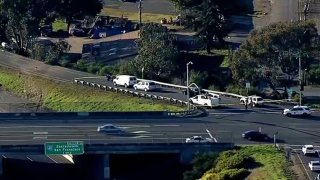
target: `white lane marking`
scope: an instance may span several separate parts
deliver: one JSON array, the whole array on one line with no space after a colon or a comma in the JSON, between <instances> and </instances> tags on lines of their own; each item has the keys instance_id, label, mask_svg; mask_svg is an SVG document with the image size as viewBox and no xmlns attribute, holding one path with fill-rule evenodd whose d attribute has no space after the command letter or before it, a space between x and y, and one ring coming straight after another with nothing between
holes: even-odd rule
<instances>
[{"instance_id":1,"label":"white lane marking","mask_svg":"<svg viewBox=\"0 0 320 180\"><path fill-rule=\"evenodd\" d=\"M33 161L30 157L26 156L28 160Z\"/></svg>"},{"instance_id":2,"label":"white lane marking","mask_svg":"<svg viewBox=\"0 0 320 180\"><path fill-rule=\"evenodd\" d=\"M48 132L33 132L34 135L39 135L48 134Z\"/></svg>"},{"instance_id":3,"label":"white lane marking","mask_svg":"<svg viewBox=\"0 0 320 180\"><path fill-rule=\"evenodd\" d=\"M303 163L303 162L298 153L296 152L297 155L306 173L309 179L310 180L311 180L310 176L304 164Z\"/></svg>"},{"instance_id":4,"label":"white lane marking","mask_svg":"<svg viewBox=\"0 0 320 180\"><path fill-rule=\"evenodd\" d=\"M149 133L146 131L133 131L135 132L130 132L135 134L144 133Z\"/></svg>"},{"instance_id":5,"label":"white lane marking","mask_svg":"<svg viewBox=\"0 0 320 180\"><path fill-rule=\"evenodd\" d=\"M4 155L2 155L3 158L8 158Z\"/></svg>"},{"instance_id":6,"label":"white lane marking","mask_svg":"<svg viewBox=\"0 0 320 180\"><path fill-rule=\"evenodd\" d=\"M58 163L58 162L54 160L54 159L49 156L46 156L53 161L53 162Z\"/></svg>"},{"instance_id":7,"label":"white lane marking","mask_svg":"<svg viewBox=\"0 0 320 180\"><path fill-rule=\"evenodd\" d=\"M180 125L174 124L167 124L163 125L152 125L155 127L180 127Z\"/></svg>"},{"instance_id":8,"label":"white lane marking","mask_svg":"<svg viewBox=\"0 0 320 180\"><path fill-rule=\"evenodd\" d=\"M1 126L0 129L17 128L74 128L72 129L77 128L96 128L101 125L91 126L64 126L60 125L62 126ZM120 125L117 127L124 128L147 128L152 126L149 125ZM115 126L117 126L116 124Z\"/></svg>"},{"instance_id":9,"label":"white lane marking","mask_svg":"<svg viewBox=\"0 0 320 180\"><path fill-rule=\"evenodd\" d=\"M131 138L149 138L153 136L149 136L142 135L133 137Z\"/></svg>"},{"instance_id":10,"label":"white lane marking","mask_svg":"<svg viewBox=\"0 0 320 180\"><path fill-rule=\"evenodd\" d=\"M36 140L37 139L47 139L47 136L36 136L32 138Z\"/></svg>"}]
</instances>

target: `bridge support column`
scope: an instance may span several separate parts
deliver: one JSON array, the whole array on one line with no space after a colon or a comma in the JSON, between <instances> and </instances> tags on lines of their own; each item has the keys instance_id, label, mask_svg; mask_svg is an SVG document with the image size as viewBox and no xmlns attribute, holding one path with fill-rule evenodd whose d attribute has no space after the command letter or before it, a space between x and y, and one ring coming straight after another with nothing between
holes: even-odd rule
<instances>
[{"instance_id":1,"label":"bridge support column","mask_svg":"<svg viewBox=\"0 0 320 180\"><path fill-rule=\"evenodd\" d=\"M103 157L103 179L106 180L110 180L110 155L108 154L104 154Z\"/></svg>"},{"instance_id":2,"label":"bridge support column","mask_svg":"<svg viewBox=\"0 0 320 180\"><path fill-rule=\"evenodd\" d=\"M3 158L1 154L0 159L0 178L3 177L4 170L3 169Z\"/></svg>"}]
</instances>

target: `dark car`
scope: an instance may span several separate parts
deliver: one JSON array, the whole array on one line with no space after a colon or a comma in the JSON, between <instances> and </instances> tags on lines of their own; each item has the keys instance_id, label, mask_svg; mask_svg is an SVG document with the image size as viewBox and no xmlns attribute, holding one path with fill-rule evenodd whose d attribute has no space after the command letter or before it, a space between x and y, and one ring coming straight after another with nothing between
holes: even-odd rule
<instances>
[{"instance_id":1,"label":"dark car","mask_svg":"<svg viewBox=\"0 0 320 180\"><path fill-rule=\"evenodd\" d=\"M189 96L192 97L198 95L206 93L202 90L198 88L194 87L189 87ZM185 89L181 92L185 95L187 95L187 89Z\"/></svg>"},{"instance_id":2,"label":"dark car","mask_svg":"<svg viewBox=\"0 0 320 180\"><path fill-rule=\"evenodd\" d=\"M249 140L262 141L269 141L271 139L267 134L259 132L260 131L251 130L249 131L247 131L242 134L242 137Z\"/></svg>"}]
</instances>

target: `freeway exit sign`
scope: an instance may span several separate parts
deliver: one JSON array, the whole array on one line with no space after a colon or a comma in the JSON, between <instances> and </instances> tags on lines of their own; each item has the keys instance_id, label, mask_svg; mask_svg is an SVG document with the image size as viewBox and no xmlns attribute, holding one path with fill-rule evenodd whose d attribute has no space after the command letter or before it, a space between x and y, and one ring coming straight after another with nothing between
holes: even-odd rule
<instances>
[{"instance_id":1,"label":"freeway exit sign","mask_svg":"<svg viewBox=\"0 0 320 180\"><path fill-rule=\"evenodd\" d=\"M58 155L69 154L76 155L83 154L84 152L84 146L83 141L67 141L65 142L49 142L45 143L45 155Z\"/></svg>"}]
</instances>

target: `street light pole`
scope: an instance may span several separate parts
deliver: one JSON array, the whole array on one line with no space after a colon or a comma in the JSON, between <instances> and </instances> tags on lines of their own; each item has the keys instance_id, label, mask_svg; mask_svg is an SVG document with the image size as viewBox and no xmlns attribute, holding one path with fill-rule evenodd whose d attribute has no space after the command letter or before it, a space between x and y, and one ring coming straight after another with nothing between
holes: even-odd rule
<instances>
[{"instance_id":1,"label":"street light pole","mask_svg":"<svg viewBox=\"0 0 320 180\"><path fill-rule=\"evenodd\" d=\"M141 70L142 72L142 80L144 77L144 68L143 66Z\"/></svg>"},{"instance_id":2,"label":"street light pole","mask_svg":"<svg viewBox=\"0 0 320 180\"><path fill-rule=\"evenodd\" d=\"M192 66L193 63L191 61L187 63L187 104L188 108L187 106L189 112L190 109L190 105L189 96L189 65L191 64Z\"/></svg>"},{"instance_id":3,"label":"street light pole","mask_svg":"<svg viewBox=\"0 0 320 180\"><path fill-rule=\"evenodd\" d=\"M299 83L300 87L299 102L300 107L302 103L301 104L302 99L301 101L302 97L302 91L301 86L302 88L301 74L301 52L299 52L299 58L298 56L299 62Z\"/></svg>"}]
</instances>

